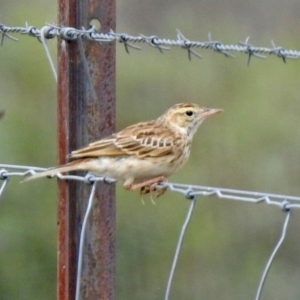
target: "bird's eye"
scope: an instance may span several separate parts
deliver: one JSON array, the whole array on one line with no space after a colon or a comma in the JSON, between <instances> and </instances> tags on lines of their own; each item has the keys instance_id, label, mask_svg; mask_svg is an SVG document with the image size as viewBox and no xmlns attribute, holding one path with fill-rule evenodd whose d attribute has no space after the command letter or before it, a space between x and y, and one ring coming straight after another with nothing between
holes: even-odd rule
<instances>
[{"instance_id":1,"label":"bird's eye","mask_svg":"<svg viewBox=\"0 0 300 300\"><path fill-rule=\"evenodd\" d=\"M187 111L186 112L187 117L188 116L192 116L193 115L193 111L189 111L191 110Z\"/></svg>"}]
</instances>

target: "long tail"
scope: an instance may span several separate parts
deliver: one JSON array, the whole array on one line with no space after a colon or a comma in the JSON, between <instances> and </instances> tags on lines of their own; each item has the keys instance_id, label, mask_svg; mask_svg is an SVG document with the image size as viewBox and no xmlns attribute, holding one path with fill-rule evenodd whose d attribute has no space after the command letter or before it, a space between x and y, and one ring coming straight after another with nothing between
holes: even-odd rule
<instances>
[{"instance_id":1,"label":"long tail","mask_svg":"<svg viewBox=\"0 0 300 300\"><path fill-rule=\"evenodd\" d=\"M74 161L61 166L55 167L35 174L27 177L21 181L21 183L36 179L45 177L49 176L53 176L57 174L58 173L64 173L72 171L81 170L86 170L85 165L83 162L86 160L84 159L79 159L81 160L76 160Z\"/></svg>"}]
</instances>

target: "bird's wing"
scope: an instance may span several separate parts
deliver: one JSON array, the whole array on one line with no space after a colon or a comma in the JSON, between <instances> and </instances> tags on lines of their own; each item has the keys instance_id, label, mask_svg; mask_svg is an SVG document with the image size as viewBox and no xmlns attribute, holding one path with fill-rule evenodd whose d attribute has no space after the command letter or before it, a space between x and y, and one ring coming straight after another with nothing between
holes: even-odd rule
<instances>
[{"instance_id":1,"label":"bird's wing","mask_svg":"<svg viewBox=\"0 0 300 300\"><path fill-rule=\"evenodd\" d=\"M86 147L72 152L71 158L83 158L92 157L109 156L113 157L122 156L135 156L139 158L150 157L157 157L167 155L174 153L174 145L178 142L178 138L175 138L173 132L168 129L158 125L153 122L147 122L141 123L126 128L118 133L117 133L93 143Z\"/></svg>"}]
</instances>

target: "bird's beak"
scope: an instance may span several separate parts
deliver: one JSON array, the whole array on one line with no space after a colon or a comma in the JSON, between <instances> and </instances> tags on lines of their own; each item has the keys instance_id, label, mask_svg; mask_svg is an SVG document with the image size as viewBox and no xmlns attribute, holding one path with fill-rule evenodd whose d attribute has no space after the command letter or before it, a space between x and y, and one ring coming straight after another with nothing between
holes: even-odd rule
<instances>
[{"instance_id":1,"label":"bird's beak","mask_svg":"<svg viewBox=\"0 0 300 300\"><path fill-rule=\"evenodd\" d=\"M204 112L200 114L201 118L205 118L215 114L218 113L223 112L223 109L212 109L206 108Z\"/></svg>"}]
</instances>

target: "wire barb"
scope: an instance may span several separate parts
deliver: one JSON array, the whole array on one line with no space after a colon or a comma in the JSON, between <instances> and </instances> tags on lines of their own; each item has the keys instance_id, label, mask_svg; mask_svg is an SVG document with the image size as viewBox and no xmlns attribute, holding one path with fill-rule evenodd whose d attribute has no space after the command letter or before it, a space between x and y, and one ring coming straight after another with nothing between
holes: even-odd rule
<instances>
[{"instance_id":1,"label":"wire barb","mask_svg":"<svg viewBox=\"0 0 300 300\"><path fill-rule=\"evenodd\" d=\"M6 32L6 26L4 24L0 24L0 28L1 40L0 44L2 47L4 40L5 36L6 37L14 41L18 41L19 40L15 38L10 35Z\"/></svg>"},{"instance_id":2,"label":"wire barb","mask_svg":"<svg viewBox=\"0 0 300 300\"><path fill-rule=\"evenodd\" d=\"M211 33L209 33L208 38L209 41L207 42L206 43L208 47L209 48L219 53L224 54L225 57L230 58L235 58L235 56L234 56L228 52L228 46L223 45L223 44L218 41L213 41L211 35Z\"/></svg>"},{"instance_id":3,"label":"wire barb","mask_svg":"<svg viewBox=\"0 0 300 300\"><path fill-rule=\"evenodd\" d=\"M130 48L137 50L141 50L143 48L130 44L129 42L130 38L126 33L120 34L115 33L113 30L110 30L110 34L112 34L119 42L123 44L126 52L126 53L130 54L129 49Z\"/></svg>"},{"instance_id":4,"label":"wire barb","mask_svg":"<svg viewBox=\"0 0 300 300\"><path fill-rule=\"evenodd\" d=\"M281 58L282 58L283 62L286 63L286 60L287 56L285 55L283 50L285 50L281 47L276 47L276 46L273 40L271 42L273 47L273 51L272 54L274 54Z\"/></svg>"},{"instance_id":5,"label":"wire barb","mask_svg":"<svg viewBox=\"0 0 300 300\"><path fill-rule=\"evenodd\" d=\"M202 58L202 56L192 49L191 50L192 44L177 28L177 39L180 41L182 41L182 46L180 47L188 51L188 57L191 62L191 56L194 55L199 58Z\"/></svg>"},{"instance_id":6,"label":"wire barb","mask_svg":"<svg viewBox=\"0 0 300 300\"><path fill-rule=\"evenodd\" d=\"M248 42L250 38L251 37L247 37L245 41L246 42L239 42L239 45L241 45L245 47L246 47L245 53L248 54L247 66L251 65L250 64L250 61L252 57L256 57L258 58L265 59L266 57L267 56L260 55L256 53L255 54L255 50L254 47L250 44L248 44Z\"/></svg>"},{"instance_id":7,"label":"wire barb","mask_svg":"<svg viewBox=\"0 0 300 300\"><path fill-rule=\"evenodd\" d=\"M171 48L162 45L163 43L157 36L153 35L148 37L144 35L141 34L141 37L144 38L145 42L146 42L153 47L158 49L161 52L159 53L163 53L164 50L168 50Z\"/></svg>"}]
</instances>

